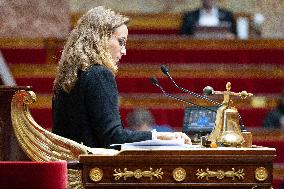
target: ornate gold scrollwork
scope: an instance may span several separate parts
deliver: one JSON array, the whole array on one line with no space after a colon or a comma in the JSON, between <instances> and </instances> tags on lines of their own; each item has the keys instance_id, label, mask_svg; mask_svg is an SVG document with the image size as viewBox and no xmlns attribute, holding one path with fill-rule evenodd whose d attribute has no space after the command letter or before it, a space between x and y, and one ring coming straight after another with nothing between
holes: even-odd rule
<instances>
[{"instance_id":1,"label":"ornate gold scrollwork","mask_svg":"<svg viewBox=\"0 0 284 189\"><path fill-rule=\"evenodd\" d=\"M260 167L256 169L255 172L255 178L259 181L265 181L268 177L268 170L267 172L266 168L262 167Z\"/></svg>"},{"instance_id":2,"label":"ornate gold scrollwork","mask_svg":"<svg viewBox=\"0 0 284 189\"><path fill-rule=\"evenodd\" d=\"M128 171L127 168L124 168L124 172L123 173L120 169L116 170L115 168L114 172L116 173L112 175L115 177L115 180L119 180L122 176L126 181L127 177L133 177L137 179L140 179L142 177L149 177L151 181L155 176L158 179L162 179L163 171L162 173L162 168L158 169L155 172L150 166L150 170L148 171L143 171L139 169L138 169L134 171Z\"/></svg>"},{"instance_id":3,"label":"ornate gold scrollwork","mask_svg":"<svg viewBox=\"0 0 284 189\"><path fill-rule=\"evenodd\" d=\"M91 169L90 173L89 171L89 176L91 180L95 182L99 182L103 177L103 171L99 168L96 167L96 168Z\"/></svg>"},{"instance_id":4,"label":"ornate gold scrollwork","mask_svg":"<svg viewBox=\"0 0 284 189\"><path fill-rule=\"evenodd\" d=\"M179 182L183 181L186 177L186 173L185 169L184 169L180 167L179 168L175 168L173 171L173 176L174 180L178 181Z\"/></svg>"},{"instance_id":5,"label":"ornate gold scrollwork","mask_svg":"<svg viewBox=\"0 0 284 189\"><path fill-rule=\"evenodd\" d=\"M68 160L78 160L79 155L83 154L87 154L90 148L86 146L80 144L72 140L62 137L51 132L38 125L30 113L29 109L29 105L36 101L36 94L32 91L18 90L14 95L11 104L11 119L14 132L16 138L19 144L22 149L32 161L44 162L49 161ZM68 188L84 189L84 187L81 178L82 171L80 170L68 169Z\"/></svg>"},{"instance_id":6,"label":"ornate gold scrollwork","mask_svg":"<svg viewBox=\"0 0 284 189\"><path fill-rule=\"evenodd\" d=\"M221 170L215 171L210 171L208 167L205 172L201 169L198 169L196 174L198 179L203 179L205 176L206 180L209 180L209 177L215 177L221 180L222 179L225 177L231 177L233 181L234 180L236 176L240 181L240 179L244 179L245 173L244 174L243 169L239 169L238 171L235 171L235 167L234 169L233 167L231 171L225 171Z\"/></svg>"}]
</instances>

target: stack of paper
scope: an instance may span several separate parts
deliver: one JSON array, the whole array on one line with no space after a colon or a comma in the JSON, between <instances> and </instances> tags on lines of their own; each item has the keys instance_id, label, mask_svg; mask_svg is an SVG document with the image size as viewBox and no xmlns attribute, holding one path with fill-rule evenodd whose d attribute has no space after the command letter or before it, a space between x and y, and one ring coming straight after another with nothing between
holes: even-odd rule
<instances>
[{"instance_id":1,"label":"stack of paper","mask_svg":"<svg viewBox=\"0 0 284 189\"><path fill-rule=\"evenodd\" d=\"M179 150L188 148L188 147L192 145L184 144L184 140L180 139L172 140L161 140L158 139L154 140L149 140L138 142L129 143L121 144L121 150L153 150L151 149L158 150L173 150L177 149Z\"/></svg>"}]
</instances>

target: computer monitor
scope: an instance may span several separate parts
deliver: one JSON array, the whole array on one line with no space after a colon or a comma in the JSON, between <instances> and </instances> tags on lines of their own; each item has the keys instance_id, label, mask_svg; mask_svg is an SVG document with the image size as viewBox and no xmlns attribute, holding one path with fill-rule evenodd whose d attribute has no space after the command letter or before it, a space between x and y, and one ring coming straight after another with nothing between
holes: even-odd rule
<instances>
[{"instance_id":1,"label":"computer monitor","mask_svg":"<svg viewBox=\"0 0 284 189\"><path fill-rule=\"evenodd\" d=\"M215 126L216 112L218 108L217 106L213 106L207 107L209 109L193 106L190 107L186 107L185 109L184 116L183 128L182 130L183 132L191 135L196 134L209 134Z\"/></svg>"}]
</instances>

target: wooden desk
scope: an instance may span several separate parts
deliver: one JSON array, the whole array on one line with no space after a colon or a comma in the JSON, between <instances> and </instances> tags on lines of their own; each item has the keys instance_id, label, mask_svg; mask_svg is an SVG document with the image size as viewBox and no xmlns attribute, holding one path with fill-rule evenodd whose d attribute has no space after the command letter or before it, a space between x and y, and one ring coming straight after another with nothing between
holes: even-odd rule
<instances>
[{"instance_id":1,"label":"wooden desk","mask_svg":"<svg viewBox=\"0 0 284 189\"><path fill-rule=\"evenodd\" d=\"M184 150L155 150L133 151L124 151L115 156L105 156L83 155L78 158L83 167L82 180L86 188L179 188L250 188L271 188L273 177L272 173L273 169L273 160L275 157L275 148L221 148L215 149L196 148Z\"/></svg>"}]
</instances>

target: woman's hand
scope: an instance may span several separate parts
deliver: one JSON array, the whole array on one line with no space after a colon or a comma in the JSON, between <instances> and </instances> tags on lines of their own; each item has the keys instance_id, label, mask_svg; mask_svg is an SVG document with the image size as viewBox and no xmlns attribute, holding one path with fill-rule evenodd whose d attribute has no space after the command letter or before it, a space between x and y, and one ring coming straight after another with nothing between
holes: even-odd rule
<instances>
[{"instance_id":1,"label":"woman's hand","mask_svg":"<svg viewBox=\"0 0 284 189\"><path fill-rule=\"evenodd\" d=\"M155 135L156 133L156 138L162 140L171 140L180 139L184 140L184 143L187 144L192 144L191 141L191 140L185 133L179 132L156 132Z\"/></svg>"}]
</instances>

